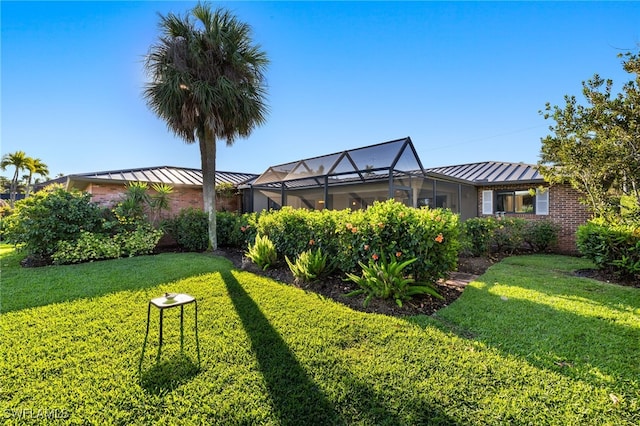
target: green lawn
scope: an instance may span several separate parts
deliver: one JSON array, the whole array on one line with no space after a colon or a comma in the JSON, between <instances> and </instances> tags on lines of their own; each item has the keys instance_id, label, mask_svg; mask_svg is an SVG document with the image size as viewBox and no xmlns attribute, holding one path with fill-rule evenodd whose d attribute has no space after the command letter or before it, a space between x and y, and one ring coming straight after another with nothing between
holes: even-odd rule
<instances>
[{"instance_id":1,"label":"green lawn","mask_svg":"<svg viewBox=\"0 0 640 426\"><path fill-rule=\"evenodd\" d=\"M582 260L558 256L513 257L500 262L467 288L459 300L433 317L395 318L358 312L311 293L234 269L227 260L200 254L172 254L25 270L18 266L19 257L9 249L0 247L2 282L0 326L0 420L6 424L270 424L377 424L400 425L427 424L485 424L630 425L640 423L640 290L599 283L590 279L570 277L569 271L590 266ZM185 352L179 353L179 309L171 309L165 312L165 343L160 362L156 364L158 311L152 309L152 325L141 374L138 369L145 329L148 300L167 291L186 292L198 297L199 335L202 363L198 370L193 328L193 305L185 306Z\"/></svg>"}]
</instances>

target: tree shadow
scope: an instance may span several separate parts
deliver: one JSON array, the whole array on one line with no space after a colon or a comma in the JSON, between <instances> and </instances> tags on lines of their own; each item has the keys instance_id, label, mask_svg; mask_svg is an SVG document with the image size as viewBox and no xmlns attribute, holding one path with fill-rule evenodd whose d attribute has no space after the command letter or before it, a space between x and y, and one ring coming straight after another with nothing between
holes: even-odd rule
<instances>
[{"instance_id":1,"label":"tree shadow","mask_svg":"<svg viewBox=\"0 0 640 426\"><path fill-rule=\"evenodd\" d=\"M308 377L305 371L280 335L269 322L255 302L242 287L230 271L224 269L221 274L227 288L229 296L249 338L267 387L274 411L280 420L281 424L324 424L345 424L331 403L326 397L320 388Z\"/></svg>"},{"instance_id":2,"label":"tree shadow","mask_svg":"<svg viewBox=\"0 0 640 426\"><path fill-rule=\"evenodd\" d=\"M140 379L140 384L146 391L155 395L163 394L171 391L186 383L196 376L200 370L197 363L183 353L178 353L161 361L156 363L150 368L141 372Z\"/></svg>"},{"instance_id":3,"label":"tree shadow","mask_svg":"<svg viewBox=\"0 0 640 426\"><path fill-rule=\"evenodd\" d=\"M230 298L240 318L249 338L267 387L274 411L281 425L341 425L352 423L383 425L404 425L408 423L398 410L415 418L426 419L424 424L456 424L453 420L424 400L411 400L397 409L388 406L388 402L383 395L379 394L370 383L355 375L338 361L333 366L333 377L339 378L332 385L344 388L339 394L339 409L333 404L309 376L294 354L280 335L269 322L256 303L248 294L230 271L220 271Z\"/></svg>"}]
</instances>

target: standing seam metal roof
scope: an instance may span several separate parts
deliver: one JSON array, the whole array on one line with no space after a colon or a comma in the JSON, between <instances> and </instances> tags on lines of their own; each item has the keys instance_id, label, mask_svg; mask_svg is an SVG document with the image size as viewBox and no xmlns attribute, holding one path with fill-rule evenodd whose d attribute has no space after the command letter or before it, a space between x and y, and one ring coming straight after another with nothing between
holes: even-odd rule
<instances>
[{"instance_id":1,"label":"standing seam metal roof","mask_svg":"<svg viewBox=\"0 0 640 426\"><path fill-rule=\"evenodd\" d=\"M425 169L427 173L433 173L448 177L467 181L476 184L506 184L522 182L544 181L543 177L538 170L536 165L521 163L497 162L492 161L441 167Z\"/></svg>"},{"instance_id":2,"label":"standing seam metal roof","mask_svg":"<svg viewBox=\"0 0 640 426\"><path fill-rule=\"evenodd\" d=\"M202 170L185 168L165 166L155 167L109 171L70 175L69 179L86 180L95 180L121 182L137 181L151 183L162 183L172 185L179 185L202 186ZM237 186L256 178L258 174L216 171L216 185L223 183L230 183Z\"/></svg>"}]
</instances>

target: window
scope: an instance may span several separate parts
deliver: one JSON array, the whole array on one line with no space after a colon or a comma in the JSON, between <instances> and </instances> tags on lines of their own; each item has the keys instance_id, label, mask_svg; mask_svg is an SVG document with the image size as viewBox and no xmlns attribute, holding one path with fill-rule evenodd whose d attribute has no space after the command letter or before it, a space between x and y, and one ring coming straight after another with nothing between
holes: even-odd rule
<instances>
[{"instance_id":1,"label":"window","mask_svg":"<svg viewBox=\"0 0 640 426\"><path fill-rule=\"evenodd\" d=\"M482 190L482 215L490 215L497 212L514 213L534 213L537 215L549 215L549 188L537 188L534 196L532 190L506 191L496 191L495 195L493 190Z\"/></svg>"},{"instance_id":2,"label":"window","mask_svg":"<svg viewBox=\"0 0 640 426\"><path fill-rule=\"evenodd\" d=\"M491 190L483 190L482 193L482 214L487 215L493 214L493 191Z\"/></svg>"},{"instance_id":3,"label":"window","mask_svg":"<svg viewBox=\"0 0 640 426\"><path fill-rule=\"evenodd\" d=\"M534 198L528 190L523 190L521 191L499 191L496 195L496 211L510 213L534 213Z\"/></svg>"}]
</instances>

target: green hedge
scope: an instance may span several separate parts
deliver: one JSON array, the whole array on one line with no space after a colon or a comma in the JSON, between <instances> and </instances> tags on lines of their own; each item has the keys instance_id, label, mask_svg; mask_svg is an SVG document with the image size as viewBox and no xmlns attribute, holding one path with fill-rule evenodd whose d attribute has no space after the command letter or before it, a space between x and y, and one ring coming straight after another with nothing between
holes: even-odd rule
<instances>
[{"instance_id":1,"label":"green hedge","mask_svg":"<svg viewBox=\"0 0 640 426\"><path fill-rule=\"evenodd\" d=\"M616 224L608 223L603 219L594 219L586 224L579 227L577 233L577 244L579 252L595 263L601 269L610 269L623 275L640 275L640 226L631 224Z\"/></svg>"},{"instance_id":2,"label":"green hedge","mask_svg":"<svg viewBox=\"0 0 640 426\"><path fill-rule=\"evenodd\" d=\"M462 223L462 241L463 251L472 256L483 256L493 253L506 253L511 254L520 250L528 250L534 252L544 252L552 248L558 242L559 226L549 220L533 220L529 221L516 217L495 218L491 217L471 218Z\"/></svg>"},{"instance_id":3,"label":"green hedge","mask_svg":"<svg viewBox=\"0 0 640 426\"><path fill-rule=\"evenodd\" d=\"M446 209L415 209L391 200L384 202L377 202L367 210L313 211L288 207L278 210L260 214L257 218L257 233L268 236L273 241L280 256L293 259L306 250L318 247L335 261L336 268L343 272L355 272L360 261L367 263L370 259L393 258L403 261L412 258L419 259L411 265L412 273L417 280L435 281L456 268L459 245L459 227L458 216Z\"/></svg>"},{"instance_id":4,"label":"green hedge","mask_svg":"<svg viewBox=\"0 0 640 426\"><path fill-rule=\"evenodd\" d=\"M163 233L162 231L152 229L151 227L142 226L131 232L122 233L111 236L102 234L83 231L76 241L59 241L57 249L52 256L54 263L59 264L70 264L96 260L113 259L125 256L134 256L152 253Z\"/></svg>"}]
</instances>

